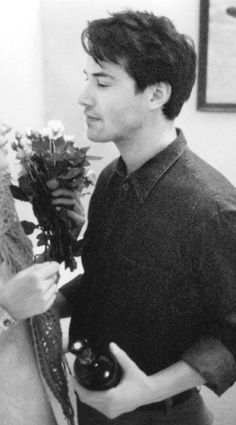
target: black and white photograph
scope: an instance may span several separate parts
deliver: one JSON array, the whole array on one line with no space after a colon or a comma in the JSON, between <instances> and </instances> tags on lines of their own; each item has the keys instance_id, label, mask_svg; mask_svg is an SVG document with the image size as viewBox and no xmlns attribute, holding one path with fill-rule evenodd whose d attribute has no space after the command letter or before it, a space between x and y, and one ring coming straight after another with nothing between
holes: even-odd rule
<instances>
[{"instance_id":1,"label":"black and white photograph","mask_svg":"<svg viewBox=\"0 0 236 425\"><path fill-rule=\"evenodd\" d=\"M0 0L0 425L236 425L236 0Z\"/></svg>"}]
</instances>

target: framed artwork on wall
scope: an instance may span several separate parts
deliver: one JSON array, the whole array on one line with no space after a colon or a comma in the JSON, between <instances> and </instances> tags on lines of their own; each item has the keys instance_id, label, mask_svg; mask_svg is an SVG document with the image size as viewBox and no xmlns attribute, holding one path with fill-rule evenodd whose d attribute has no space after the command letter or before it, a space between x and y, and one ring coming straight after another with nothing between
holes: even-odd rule
<instances>
[{"instance_id":1,"label":"framed artwork on wall","mask_svg":"<svg viewBox=\"0 0 236 425\"><path fill-rule=\"evenodd\" d=\"M236 112L236 0L200 0L200 33L199 42L198 75L198 85L197 108L202 111Z\"/></svg>"}]
</instances>

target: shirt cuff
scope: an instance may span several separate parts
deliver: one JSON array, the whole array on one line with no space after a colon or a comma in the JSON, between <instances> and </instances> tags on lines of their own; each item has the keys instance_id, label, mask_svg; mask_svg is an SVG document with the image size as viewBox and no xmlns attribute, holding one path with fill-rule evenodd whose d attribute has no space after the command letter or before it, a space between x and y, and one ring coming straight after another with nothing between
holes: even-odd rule
<instances>
[{"instance_id":1,"label":"shirt cuff","mask_svg":"<svg viewBox=\"0 0 236 425\"><path fill-rule=\"evenodd\" d=\"M78 293L80 289L80 285L83 275L83 274L76 276L75 278L66 284L62 286L59 290L63 295L65 297L69 304L74 305L77 301L78 297Z\"/></svg>"},{"instance_id":2,"label":"shirt cuff","mask_svg":"<svg viewBox=\"0 0 236 425\"><path fill-rule=\"evenodd\" d=\"M219 396L225 392L236 380L236 364L232 354L220 340L212 338L202 338L187 350L181 358L200 374L205 380L207 386Z\"/></svg>"}]
</instances>

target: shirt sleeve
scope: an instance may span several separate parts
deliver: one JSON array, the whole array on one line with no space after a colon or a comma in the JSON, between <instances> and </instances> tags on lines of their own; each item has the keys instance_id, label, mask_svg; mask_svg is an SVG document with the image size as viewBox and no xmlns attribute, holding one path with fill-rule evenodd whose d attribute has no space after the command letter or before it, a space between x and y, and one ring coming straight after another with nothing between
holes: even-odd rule
<instances>
[{"instance_id":1,"label":"shirt sleeve","mask_svg":"<svg viewBox=\"0 0 236 425\"><path fill-rule=\"evenodd\" d=\"M69 282L62 286L59 290L63 295L65 297L69 304L73 306L76 303L79 296L81 281L82 283L83 274L81 274L77 276Z\"/></svg>"},{"instance_id":2,"label":"shirt sleeve","mask_svg":"<svg viewBox=\"0 0 236 425\"><path fill-rule=\"evenodd\" d=\"M204 319L206 324L205 329L208 331L183 354L182 358L202 376L206 381L206 385L219 396L227 390L236 380L236 265L236 212L233 208L232 210L220 211L205 222L202 244L201 264L199 270L199 274L202 287L202 300L204 307Z\"/></svg>"},{"instance_id":3,"label":"shirt sleeve","mask_svg":"<svg viewBox=\"0 0 236 425\"><path fill-rule=\"evenodd\" d=\"M215 338L205 337L198 341L185 352L182 359L200 374L205 380L207 386L219 396L223 394L227 389L233 385L236 380L236 363L233 354L229 350L220 340Z\"/></svg>"}]
</instances>

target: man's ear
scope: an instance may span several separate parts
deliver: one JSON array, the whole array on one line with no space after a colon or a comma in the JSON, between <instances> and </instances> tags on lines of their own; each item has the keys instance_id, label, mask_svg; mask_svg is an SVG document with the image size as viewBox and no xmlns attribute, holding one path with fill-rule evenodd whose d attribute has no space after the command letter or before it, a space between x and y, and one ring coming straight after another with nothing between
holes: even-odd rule
<instances>
[{"instance_id":1,"label":"man's ear","mask_svg":"<svg viewBox=\"0 0 236 425\"><path fill-rule=\"evenodd\" d=\"M167 103L171 95L171 87L169 83L164 82L160 82L150 86L150 87L149 110L154 110L160 108L165 104Z\"/></svg>"}]
</instances>

